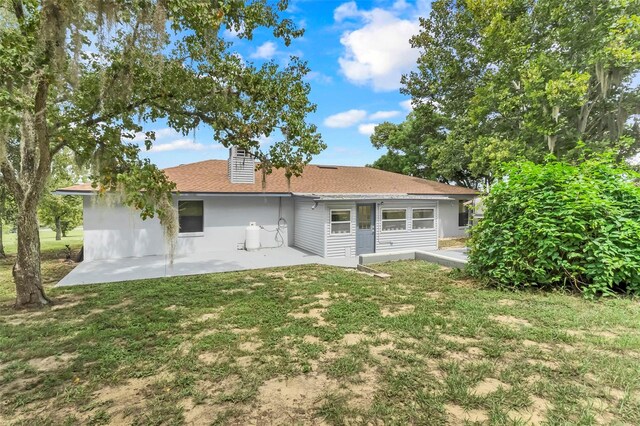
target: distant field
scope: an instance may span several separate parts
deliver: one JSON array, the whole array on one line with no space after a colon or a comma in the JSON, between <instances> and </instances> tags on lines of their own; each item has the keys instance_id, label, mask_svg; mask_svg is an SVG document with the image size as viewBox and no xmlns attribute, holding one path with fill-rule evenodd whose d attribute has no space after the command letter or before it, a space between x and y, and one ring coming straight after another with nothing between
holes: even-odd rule
<instances>
[{"instance_id":1,"label":"distant field","mask_svg":"<svg viewBox=\"0 0 640 426\"><path fill-rule=\"evenodd\" d=\"M55 241L55 232L49 229L41 228L40 232L42 261L42 272L44 279L45 287L54 285L71 270L75 267L76 263L65 262L65 245L70 245L75 256L83 244L83 228L77 228L71 231L68 236L59 241ZM5 230L3 234L4 248L7 255L7 259L0 259L0 301L16 297L11 270L15 262L16 244L16 233L10 233Z\"/></svg>"}]
</instances>

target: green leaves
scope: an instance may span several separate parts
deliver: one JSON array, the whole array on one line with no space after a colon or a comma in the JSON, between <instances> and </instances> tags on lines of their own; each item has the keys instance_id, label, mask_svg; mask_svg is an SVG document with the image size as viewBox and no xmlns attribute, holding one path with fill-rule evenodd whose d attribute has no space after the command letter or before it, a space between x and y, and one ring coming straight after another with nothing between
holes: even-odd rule
<instances>
[{"instance_id":1,"label":"green leaves","mask_svg":"<svg viewBox=\"0 0 640 426\"><path fill-rule=\"evenodd\" d=\"M530 162L511 163L504 168L505 178L494 185L483 203L484 217L472 230L469 270L476 276L497 285L509 287L525 287L529 286L577 288L588 297L624 292L640 295L640 175L625 167L616 165L605 159L593 159L576 166L553 160L539 166Z\"/></svg>"},{"instance_id":2,"label":"green leaves","mask_svg":"<svg viewBox=\"0 0 640 426\"><path fill-rule=\"evenodd\" d=\"M587 153L613 152L620 158L631 158L640 151L640 135L637 118L629 119L639 111L640 91L630 84L631 77L640 71L640 2L625 0L608 1L578 0L569 3L563 0L438 0L433 2L430 16L421 20L422 31L411 40L413 46L421 50L416 70L403 78L403 92L412 96L415 105L425 104L434 108L441 114L446 127L446 137L430 150L423 162L434 165L434 175L450 175L453 167L459 174L471 176L472 181L490 180L498 175L500 161L523 158L540 163L549 151L560 159L575 160ZM395 161L413 161L400 155Z\"/></svg>"}]
</instances>

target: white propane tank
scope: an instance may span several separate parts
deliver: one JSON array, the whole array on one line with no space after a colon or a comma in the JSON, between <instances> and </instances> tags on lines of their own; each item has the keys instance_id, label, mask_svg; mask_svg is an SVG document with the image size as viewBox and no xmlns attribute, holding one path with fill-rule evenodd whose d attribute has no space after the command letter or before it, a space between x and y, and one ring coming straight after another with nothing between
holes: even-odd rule
<instances>
[{"instance_id":1,"label":"white propane tank","mask_svg":"<svg viewBox=\"0 0 640 426\"><path fill-rule=\"evenodd\" d=\"M250 222L249 226L246 228L245 247L246 251L254 251L260 249L260 227L254 222Z\"/></svg>"}]
</instances>

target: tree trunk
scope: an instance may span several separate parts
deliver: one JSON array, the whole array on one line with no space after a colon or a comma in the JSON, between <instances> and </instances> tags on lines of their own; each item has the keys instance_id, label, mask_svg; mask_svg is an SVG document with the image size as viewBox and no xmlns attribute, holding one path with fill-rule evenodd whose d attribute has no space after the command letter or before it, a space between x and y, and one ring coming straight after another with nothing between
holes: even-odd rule
<instances>
[{"instance_id":1,"label":"tree trunk","mask_svg":"<svg viewBox=\"0 0 640 426\"><path fill-rule=\"evenodd\" d=\"M26 202L19 208L18 215L16 222L17 228L17 256L13 271L14 280L16 285L16 300L15 307L20 308L39 307L50 304L51 300L47 297L42 286L42 281L40 263L40 244L36 202Z\"/></svg>"},{"instance_id":2,"label":"tree trunk","mask_svg":"<svg viewBox=\"0 0 640 426\"><path fill-rule=\"evenodd\" d=\"M3 225L2 218L0 215L0 258L6 258L6 254L4 249L3 238Z\"/></svg>"},{"instance_id":3,"label":"tree trunk","mask_svg":"<svg viewBox=\"0 0 640 426\"><path fill-rule=\"evenodd\" d=\"M61 219L58 215L57 217L55 217L56 237L54 238L58 241L61 240L62 236L61 223Z\"/></svg>"}]
</instances>

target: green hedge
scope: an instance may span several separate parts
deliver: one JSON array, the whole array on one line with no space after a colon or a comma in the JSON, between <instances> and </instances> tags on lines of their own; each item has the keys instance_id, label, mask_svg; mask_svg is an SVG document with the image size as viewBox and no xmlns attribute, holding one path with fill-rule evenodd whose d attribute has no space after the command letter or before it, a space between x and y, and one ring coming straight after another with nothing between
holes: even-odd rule
<instances>
[{"instance_id":1,"label":"green hedge","mask_svg":"<svg viewBox=\"0 0 640 426\"><path fill-rule=\"evenodd\" d=\"M473 275L496 285L512 287L570 287L578 289L590 297L621 292L638 295L640 289L640 175L625 167L617 166L605 160L587 160L578 166L555 161L540 165L529 162L511 164L505 167L505 178L495 184L483 202L484 217L471 233L468 271Z\"/></svg>"}]
</instances>

